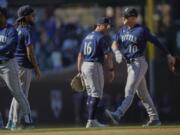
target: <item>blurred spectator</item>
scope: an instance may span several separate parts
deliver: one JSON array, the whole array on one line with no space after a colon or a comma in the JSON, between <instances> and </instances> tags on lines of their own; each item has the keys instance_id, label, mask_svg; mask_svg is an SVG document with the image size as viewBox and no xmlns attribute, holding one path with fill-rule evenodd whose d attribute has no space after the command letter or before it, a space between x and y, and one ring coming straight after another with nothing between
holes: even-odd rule
<instances>
[{"instance_id":1,"label":"blurred spectator","mask_svg":"<svg viewBox=\"0 0 180 135\"><path fill-rule=\"evenodd\" d=\"M54 51L51 55L52 67L54 71L58 71L58 70L62 69L62 54L60 52L56 51Z\"/></svg>"},{"instance_id":2,"label":"blurred spectator","mask_svg":"<svg viewBox=\"0 0 180 135\"><path fill-rule=\"evenodd\" d=\"M63 60L63 64L64 66L68 66L76 62L77 55L78 51L78 41L76 39L72 39L68 38L69 39L65 39L65 41L63 43L62 48Z\"/></svg>"},{"instance_id":3,"label":"blurred spectator","mask_svg":"<svg viewBox=\"0 0 180 135\"><path fill-rule=\"evenodd\" d=\"M43 10L38 10L38 14L39 16L36 24L35 25L38 34L37 37L38 38L36 48L36 52L38 56L38 60L40 64L42 71L53 70L57 71L61 69L76 63L76 59L77 55L81 42L82 36L83 38L84 31L83 27L79 25L77 21L72 19L68 22L64 22L62 18L61 19L57 21L54 12L55 9L48 7L47 9ZM60 25L58 21L62 21L60 23Z\"/></svg>"},{"instance_id":4,"label":"blurred spectator","mask_svg":"<svg viewBox=\"0 0 180 135\"><path fill-rule=\"evenodd\" d=\"M7 8L8 3L7 0L0 0L0 6L4 8Z\"/></svg>"}]
</instances>

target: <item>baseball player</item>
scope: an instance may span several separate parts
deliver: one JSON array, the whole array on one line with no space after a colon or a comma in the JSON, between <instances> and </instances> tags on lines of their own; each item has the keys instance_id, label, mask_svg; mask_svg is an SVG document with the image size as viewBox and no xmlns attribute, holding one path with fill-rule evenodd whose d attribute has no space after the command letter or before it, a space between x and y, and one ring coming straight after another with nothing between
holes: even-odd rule
<instances>
[{"instance_id":1,"label":"baseball player","mask_svg":"<svg viewBox=\"0 0 180 135\"><path fill-rule=\"evenodd\" d=\"M21 83L21 85L24 95L28 98L29 89L31 81L32 75L32 70L34 69L36 77L38 80L40 77L40 71L36 61L33 49L34 41L33 43L32 33L32 29L31 27L34 23L34 12L33 8L28 5L24 5L26 6L21 6L18 10L17 14L18 14L17 24L18 24L17 28L18 36L18 43L15 54L16 58L19 68L19 76ZM13 98L10 109L8 122L6 126L6 128L13 129L11 130L16 129L16 125L19 124L20 124L19 113L19 105L15 98Z\"/></svg>"},{"instance_id":2,"label":"baseball player","mask_svg":"<svg viewBox=\"0 0 180 135\"><path fill-rule=\"evenodd\" d=\"M122 116L123 116L130 106L133 100L135 94L136 92L138 96L142 102L148 114L150 119L149 120L145 126L157 125L161 125L157 111L151 98L147 88L145 77L145 75L147 71L148 65L145 59L144 52L145 54L146 46L146 42L149 41L153 43L156 47L160 49L167 58L170 65L174 65L174 58L169 52L157 39L147 28L141 25L137 24L137 19L138 13L136 9L132 7L133 8L126 8L124 11L124 25L119 31L116 35L115 39L112 45L112 49L115 55L116 61L121 64L123 57L126 61L127 65L127 74L128 72L127 80L125 88L125 97L122 103L117 109L115 112L110 112L112 111L106 110L106 112L107 116L112 120L114 124L118 124L118 123Z\"/></svg>"},{"instance_id":3,"label":"baseball player","mask_svg":"<svg viewBox=\"0 0 180 135\"><path fill-rule=\"evenodd\" d=\"M96 29L86 36L82 42L82 43L78 57L78 70L82 75L84 79L86 87L88 97L87 101L88 115L88 121L86 125L86 128L97 127L105 127L105 125L97 121L96 116L97 105L102 97L103 93L104 82L103 65L105 63L107 64L109 73L109 78L111 82L114 78L114 70L113 66L111 49L109 45L106 37L105 34L108 30L110 27L110 21L107 17L102 17L97 20Z\"/></svg>"},{"instance_id":4,"label":"baseball player","mask_svg":"<svg viewBox=\"0 0 180 135\"><path fill-rule=\"evenodd\" d=\"M5 82L11 93L15 99L16 99L19 104L21 112L22 112L20 118L24 127L28 127L32 125L32 122L30 114L30 108L29 103L27 99L23 93L22 90L18 76L18 72L17 63L15 59L15 52L18 40L18 35L16 29L11 25L6 23L7 15L6 9L2 8L0 8L0 76Z\"/></svg>"}]
</instances>

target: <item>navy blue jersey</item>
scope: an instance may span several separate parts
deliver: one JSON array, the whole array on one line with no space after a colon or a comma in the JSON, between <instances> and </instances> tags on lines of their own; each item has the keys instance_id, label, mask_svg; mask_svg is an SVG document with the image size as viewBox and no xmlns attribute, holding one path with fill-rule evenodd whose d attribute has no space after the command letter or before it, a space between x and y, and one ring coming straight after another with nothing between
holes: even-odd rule
<instances>
[{"instance_id":1,"label":"navy blue jersey","mask_svg":"<svg viewBox=\"0 0 180 135\"><path fill-rule=\"evenodd\" d=\"M84 57L84 61L91 62L99 62L103 64L104 62L104 55L110 52L111 52L111 50L108 38L103 34L103 33L94 31L92 32L86 36L82 42L81 49L80 47L80 52L82 53Z\"/></svg>"},{"instance_id":2,"label":"navy blue jersey","mask_svg":"<svg viewBox=\"0 0 180 135\"><path fill-rule=\"evenodd\" d=\"M33 66L28 59L27 54L27 50L25 49L29 46L34 44L32 36L32 31L30 26L18 26L17 30L18 32L18 43L15 55L16 57L16 59L18 63L18 65L26 68L33 68Z\"/></svg>"},{"instance_id":3,"label":"navy blue jersey","mask_svg":"<svg viewBox=\"0 0 180 135\"><path fill-rule=\"evenodd\" d=\"M129 29L127 26L123 26L116 35L115 37L115 41L119 44L119 49L120 47L121 52L127 60L128 59L129 59L143 56L145 52L147 41L149 41L155 45L157 47L166 55L169 53L167 49L159 42L155 35L152 34L147 28L142 26L138 24L133 27Z\"/></svg>"},{"instance_id":4,"label":"navy blue jersey","mask_svg":"<svg viewBox=\"0 0 180 135\"><path fill-rule=\"evenodd\" d=\"M7 23L5 28L0 28L0 62L4 61L8 61L9 59L14 58L14 55L16 48L18 40L18 35L16 30L12 25L8 24Z\"/></svg>"}]
</instances>

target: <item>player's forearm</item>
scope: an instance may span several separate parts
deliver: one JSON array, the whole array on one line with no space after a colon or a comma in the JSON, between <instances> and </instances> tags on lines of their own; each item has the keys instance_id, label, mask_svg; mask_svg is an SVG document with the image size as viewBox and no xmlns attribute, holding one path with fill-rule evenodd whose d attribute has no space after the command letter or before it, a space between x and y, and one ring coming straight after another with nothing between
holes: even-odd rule
<instances>
[{"instance_id":1,"label":"player's forearm","mask_svg":"<svg viewBox=\"0 0 180 135\"><path fill-rule=\"evenodd\" d=\"M32 47L28 47L27 52L27 56L29 61L33 66L35 70L35 71L39 70L39 66L38 66L34 52Z\"/></svg>"},{"instance_id":2,"label":"player's forearm","mask_svg":"<svg viewBox=\"0 0 180 135\"><path fill-rule=\"evenodd\" d=\"M28 59L29 59L29 60L33 66L36 72L39 68L39 67L36 60L35 56L32 54L31 54Z\"/></svg>"},{"instance_id":3,"label":"player's forearm","mask_svg":"<svg viewBox=\"0 0 180 135\"><path fill-rule=\"evenodd\" d=\"M83 57L81 53L79 53L77 62L77 66L78 72L81 72L81 66L83 61Z\"/></svg>"}]
</instances>

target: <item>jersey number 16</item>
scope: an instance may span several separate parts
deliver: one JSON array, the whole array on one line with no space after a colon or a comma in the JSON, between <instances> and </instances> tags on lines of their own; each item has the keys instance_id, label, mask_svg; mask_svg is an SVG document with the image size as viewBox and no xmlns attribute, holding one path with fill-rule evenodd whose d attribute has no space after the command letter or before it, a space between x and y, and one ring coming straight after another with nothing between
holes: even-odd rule
<instances>
[{"instance_id":1,"label":"jersey number 16","mask_svg":"<svg viewBox=\"0 0 180 135\"><path fill-rule=\"evenodd\" d=\"M88 55L91 54L92 50L92 42L85 42L84 47L84 55Z\"/></svg>"}]
</instances>

